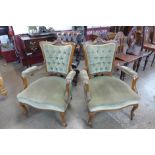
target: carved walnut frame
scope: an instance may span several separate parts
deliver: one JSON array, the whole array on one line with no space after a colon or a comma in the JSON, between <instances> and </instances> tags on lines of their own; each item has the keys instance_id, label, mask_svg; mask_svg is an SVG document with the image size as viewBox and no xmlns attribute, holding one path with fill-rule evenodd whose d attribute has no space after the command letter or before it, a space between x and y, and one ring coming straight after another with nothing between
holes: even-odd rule
<instances>
[{"instance_id":1,"label":"carved walnut frame","mask_svg":"<svg viewBox=\"0 0 155 155\"><path fill-rule=\"evenodd\" d=\"M94 77L94 75L90 74L89 69L88 62L88 58L86 50L86 45L85 47L83 46L84 57L85 63L85 68L83 68L87 71L89 78L90 79ZM92 126L92 122L94 118L96 113L106 111L115 111L113 110L101 110L94 112L90 112L88 107L88 124L91 128ZM114 110L117 110L122 109L126 107L130 106L134 107L131 109L130 118L132 121L134 116L134 112L138 107L138 103L136 104L130 105L116 109ZM133 77L131 84L131 89L137 93L136 85L137 79L138 81L138 77L134 78ZM97 76L104 76L104 75L108 76L112 76L112 72L113 71L109 72L105 72L94 74ZM89 82L88 82L84 84L84 90L87 95L89 93L90 94ZM113 60L112 70L115 69L114 68L114 64L115 56L117 48L116 46L116 48ZM87 102L90 100L85 101ZM109 43L108 41L107 43ZM105 41L104 42L105 44Z\"/></svg>"},{"instance_id":2,"label":"carved walnut frame","mask_svg":"<svg viewBox=\"0 0 155 155\"><path fill-rule=\"evenodd\" d=\"M72 69L71 65L72 65L73 56L74 56L75 47L74 43L71 42L67 43L63 42L59 40L57 40L53 42L43 41L41 41L40 44L41 50L43 51L42 44L44 43L48 43L52 45L70 45L72 46L72 50L69 62L68 71L69 72L65 75L66 74L56 73L48 73L47 70L46 61L44 53L45 52L42 52L44 59L44 64L46 67L46 71L48 74L48 76L54 76L54 75L62 77L63 75L63 77L67 76L67 75ZM66 127L67 125L65 117L66 110L65 112L60 112L61 121L63 126ZM21 103L19 104L23 111L23 113L27 115L28 113L28 105L24 104L25 103ZM21 77L23 82L24 88L25 90L28 87L29 83L27 77ZM70 90L69 85L70 87L70 82L67 81L66 84L66 96L69 96L69 92ZM49 111L48 109L47 111Z\"/></svg>"},{"instance_id":3,"label":"carved walnut frame","mask_svg":"<svg viewBox=\"0 0 155 155\"><path fill-rule=\"evenodd\" d=\"M0 75L0 94L4 96L7 96L7 91L4 85L4 82L2 77Z\"/></svg>"}]
</instances>

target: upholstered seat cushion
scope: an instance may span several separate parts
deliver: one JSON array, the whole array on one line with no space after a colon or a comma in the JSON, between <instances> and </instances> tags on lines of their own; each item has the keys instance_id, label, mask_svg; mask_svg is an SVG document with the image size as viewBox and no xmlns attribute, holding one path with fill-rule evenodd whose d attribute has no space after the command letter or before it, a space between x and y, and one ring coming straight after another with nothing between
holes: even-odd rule
<instances>
[{"instance_id":1,"label":"upholstered seat cushion","mask_svg":"<svg viewBox=\"0 0 155 155\"><path fill-rule=\"evenodd\" d=\"M52 110L63 112L66 110L67 106L67 105L64 100L66 86L66 82L64 78L54 76L50 76L48 77L44 77L39 79L28 86L28 88L27 88L17 95L17 98L19 102L26 104L39 109Z\"/></svg>"},{"instance_id":2,"label":"upholstered seat cushion","mask_svg":"<svg viewBox=\"0 0 155 155\"><path fill-rule=\"evenodd\" d=\"M126 83L114 77L108 76L100 76L98 77L97 77L90 79L89 83L90 87L91 99L89 103L88 104L89 109L91 112L103 110L110 110L119 109L127 106L130 105L138 104L139 97L138 96Z\"/></svg>"}]
</instances>

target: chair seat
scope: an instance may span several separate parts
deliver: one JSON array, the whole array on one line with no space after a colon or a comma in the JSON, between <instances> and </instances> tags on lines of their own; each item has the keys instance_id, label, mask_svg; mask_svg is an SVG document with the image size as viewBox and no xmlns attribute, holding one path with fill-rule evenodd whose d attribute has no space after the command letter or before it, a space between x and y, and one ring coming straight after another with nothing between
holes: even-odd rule
<instances>
[{"instance_id":1,"label":"chair seat","mask_svg":"<svg viewBox=\"0 0 155 155\"><path fill-rule=\"evenodd\" d=\"M66 86L66 82L64 78L54 76L50 76L48 77L44 77L37 80L28 86L27 88L17 95L17 98L20 103L23 103L39 109L49 110L53 110L63 112L66 110L67 106L67 105L64 99Z\"/></svg>"},{"instance_id":2,"label":"chair seat","mask_svg":"<svg viewBox=\"0 0 155 155\"><path fill-rule=\"evenodd\" d=\"M111 110L120 109L127 106L132 105L138 104L139 97L138 96L126 83L114 77L108 76L100 76L90 79L90 85L91 99L89 103L88 102L89 111L93 112L98 111L107 110Z\"/></svg>"}]
</instances>

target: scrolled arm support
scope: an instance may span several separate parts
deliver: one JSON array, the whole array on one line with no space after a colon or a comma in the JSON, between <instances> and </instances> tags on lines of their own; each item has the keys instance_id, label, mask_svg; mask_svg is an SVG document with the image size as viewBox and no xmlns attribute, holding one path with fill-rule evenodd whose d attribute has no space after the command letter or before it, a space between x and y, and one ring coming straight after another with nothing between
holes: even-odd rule
<instances>
[{"instance_id":1,"label":"scrolled arm support","mask_svg":"<svg viewBox=\"0 0 155 155\"><path fill-rule=\"evenodd\" d=\"M81 72L80 70L80 75L83 82L85 95L86 95L85 98L86 96L86 100L88 103L91 99L90 91L89 86L89 78L86 70L82 70Z\"/></svg>"},{"instance_id":2,"label":"scrolled arm support","mask_svg":"<svg viewBox=\"0 0 155 155\"><path fill-rule=\"evenodd\" d=\"M137 81L139 78L138 73L133 70L130 68L126 66L119 66L118 68L123 72L125 73L132 78L131 86L132 90L133 90L138 93L137 90L136 85Z\"/></svg>"},{"instance_id":3,"label":"scrolled arm support","mask_svg":"<svg viewBox=\"0 0 155 155\"><path fill-rule=\"evenodd\" d=\"M22 72L21 77L24 85L24 89L28 87L28 83L30 83L28 81L28 77L32 76L33 74L40 70L45 68L47 66L43 65L41 66L33 66L28 68Z\"/></svg>"}]
</instances>

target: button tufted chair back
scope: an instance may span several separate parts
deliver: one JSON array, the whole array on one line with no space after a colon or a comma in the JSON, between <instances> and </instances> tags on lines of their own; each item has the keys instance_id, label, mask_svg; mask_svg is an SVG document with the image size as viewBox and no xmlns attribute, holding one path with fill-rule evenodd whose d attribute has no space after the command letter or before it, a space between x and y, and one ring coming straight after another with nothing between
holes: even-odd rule
<instances>
[{"instance_id":1,"label":"button tufted chair back","mask_svg":"<svg viewBox=\"0 0 155 155\"><path fill-rule=\"evenodd\" d=\"M86 63L86 67L87 65L89 75L94 75L100 73L106 74L109 73L111 74L113 66L114 58L116 48L116 44L114 43L106 43L108 44L92 45L90 44L86 45L85 49Z\"/></svg>"},{"instance_id":2,"label":"button tufted chair back","mask_svg":"<svg viewBox=\"0 0 155 155\"><path fill-rule=\"evenodd\" d=\"M43 54L45 63L46 63L47 72L50 73L59 73L66 76L70 70L71 68L72 59L73 55L74 49L73 45L69 44L60 44L58 45L54 43L46 41L41 41L40 44Z\"/></svg>"}]
</instances>

